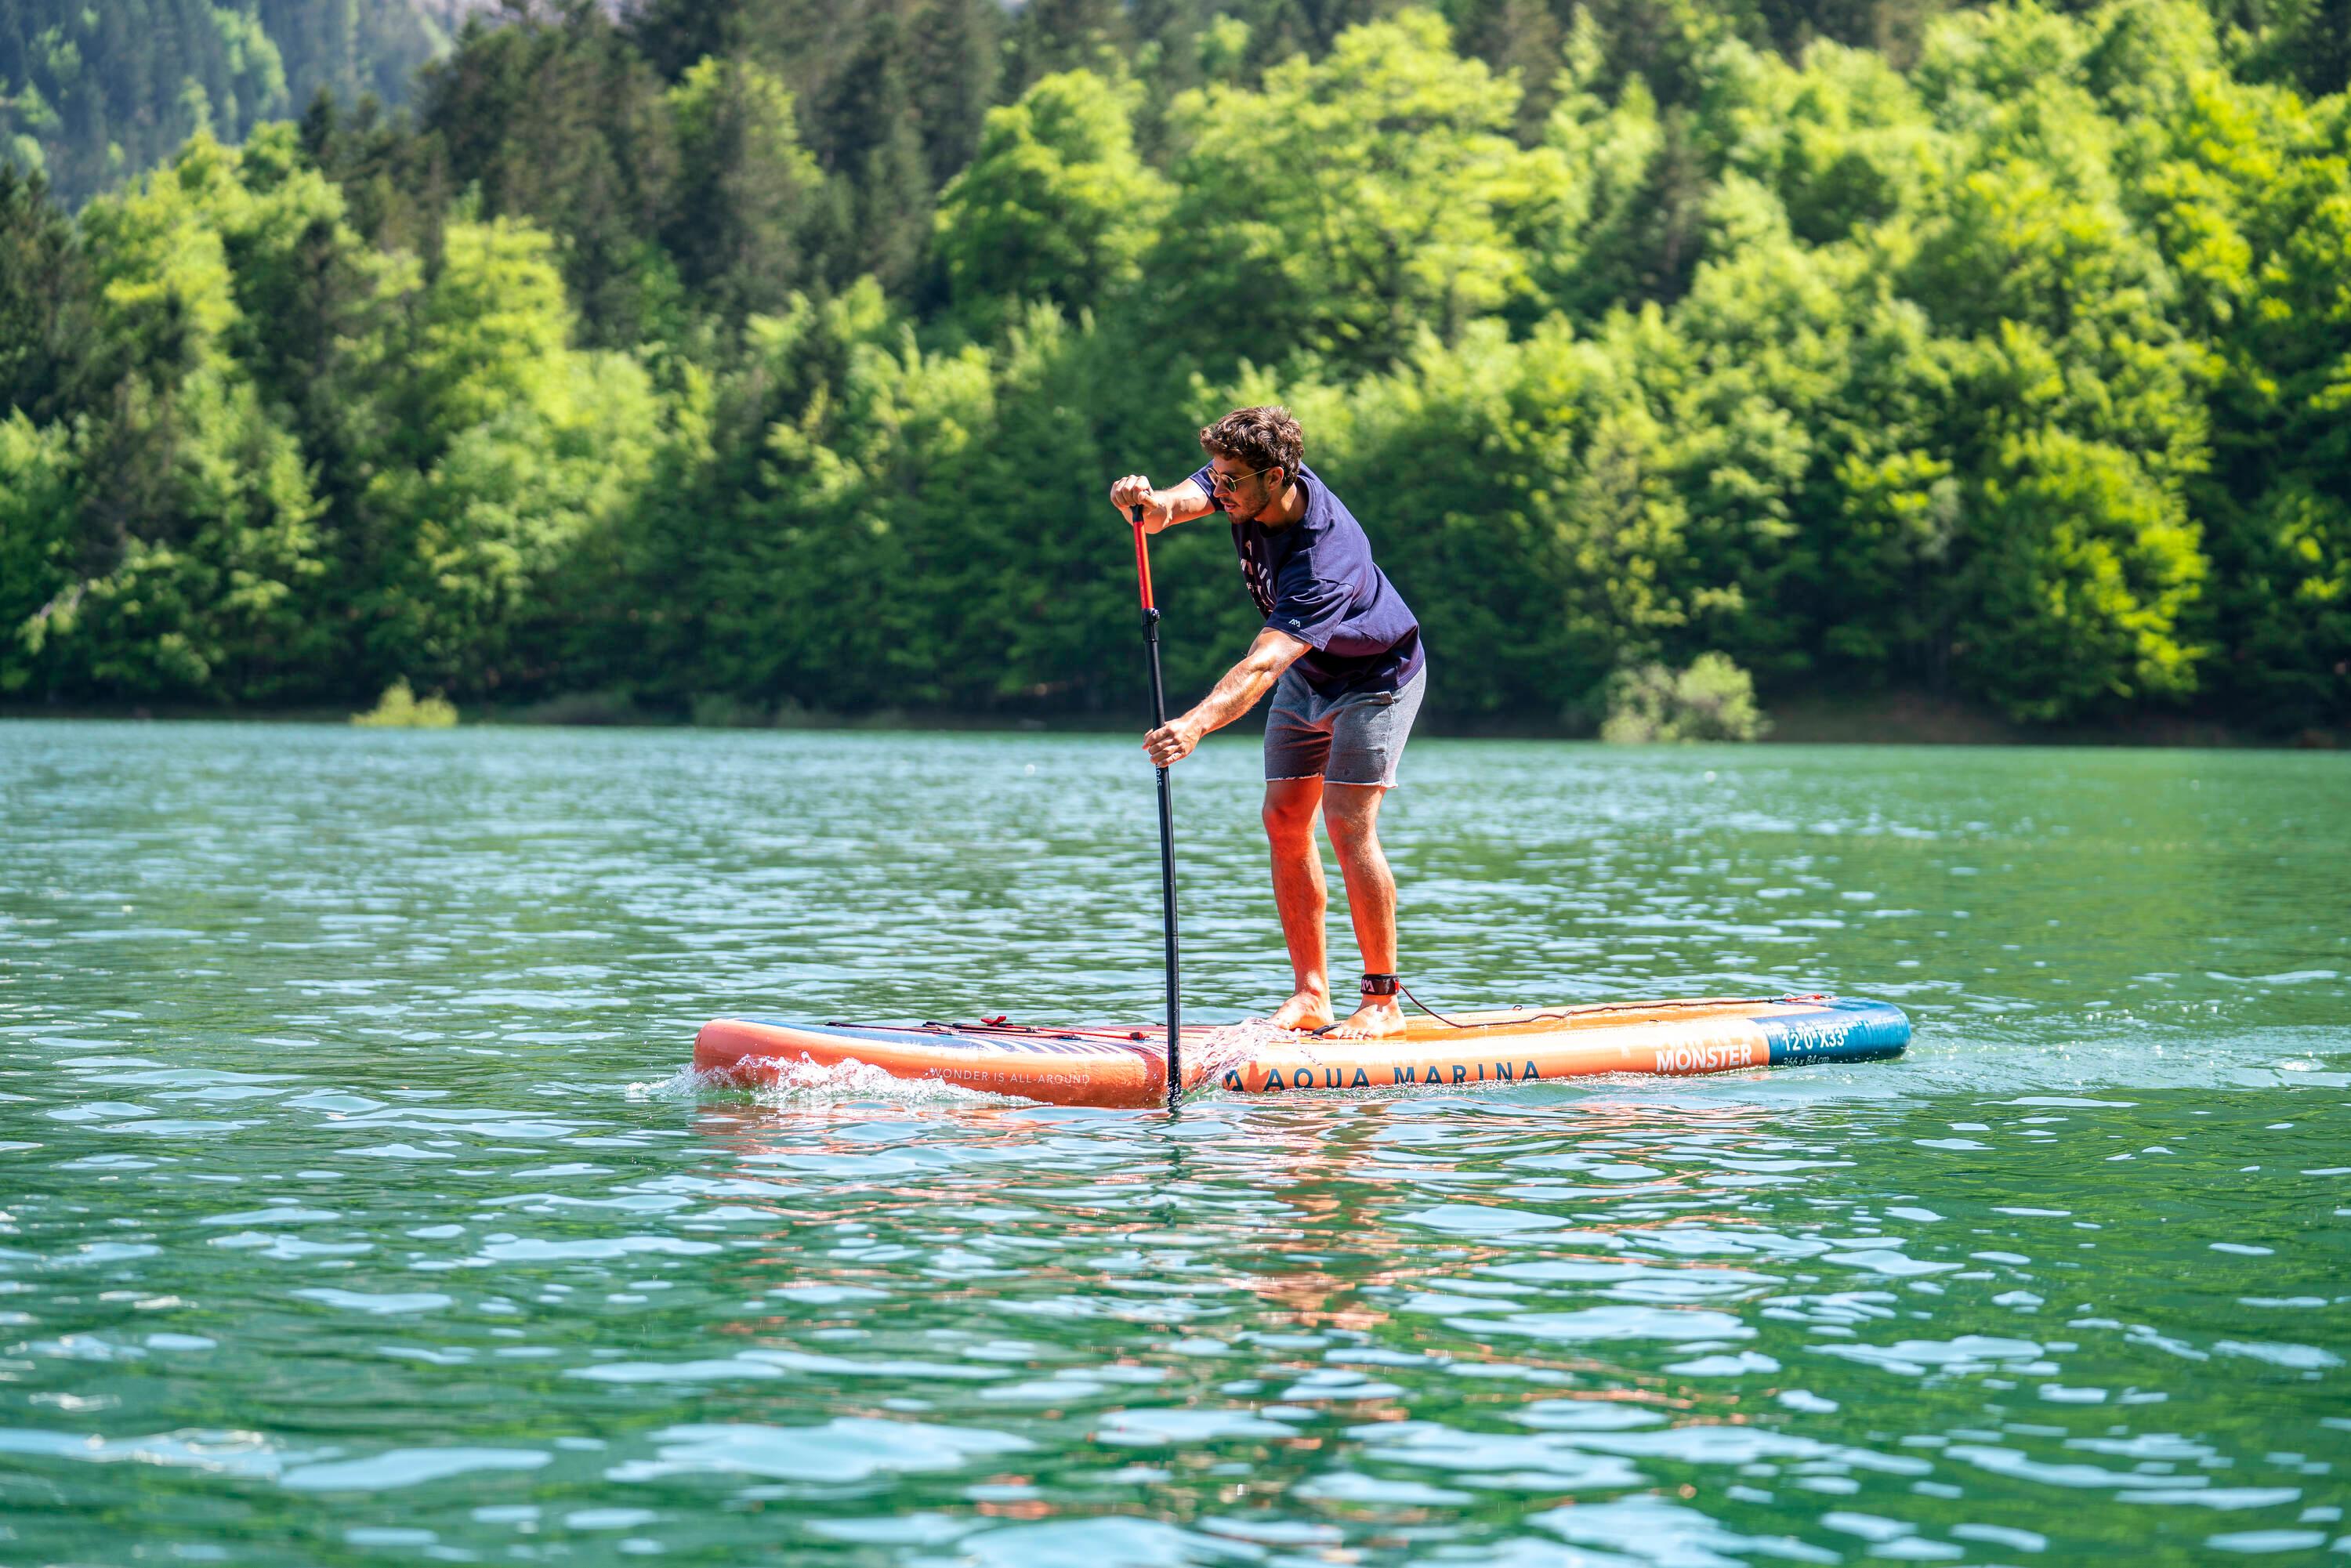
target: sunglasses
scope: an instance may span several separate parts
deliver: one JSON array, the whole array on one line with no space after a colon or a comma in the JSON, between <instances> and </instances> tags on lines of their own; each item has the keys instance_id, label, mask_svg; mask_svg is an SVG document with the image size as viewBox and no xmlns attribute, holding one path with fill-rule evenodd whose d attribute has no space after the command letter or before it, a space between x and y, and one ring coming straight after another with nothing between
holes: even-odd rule
<instances>
[{"instance_id":1,"label":"sunglasses","mask_svg":"<svg viewBox=\"0 0 2351 1568\"><path fill-rule=\"evenodd\" d=\"M1211 469L1210 476L1212 486L1219 493L1229 496L1237 493L1240 484L1244 481L1275 470L1281 465L1276 465L1241 475L1228 475Z\"/></svg>"}]
</instances>

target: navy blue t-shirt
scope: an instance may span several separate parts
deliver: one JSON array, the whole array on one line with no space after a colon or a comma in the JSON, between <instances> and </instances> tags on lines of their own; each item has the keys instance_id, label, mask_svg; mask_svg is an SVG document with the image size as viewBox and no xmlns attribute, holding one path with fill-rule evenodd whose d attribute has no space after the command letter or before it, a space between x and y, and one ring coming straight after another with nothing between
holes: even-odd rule
<instances>
[{"instance_id":1,"label":"navy blue t-shirt","mask_svg":"<svg viewBox=\"0 0 2351 1568\"><path fill-rule=\"evenodd\" d=\"M1294 665L1317 693L1327 697L1364 691L1394 692L1412 679L1426 664L1416 618L1373 559L1368 539L1357 520L1308 466L1301 465L1297 477L1306 493L1306 513L1295 522L1277 527L1236 518L1231 525L1245 579L1266 623L1311 645ZM1218 512L1227 510L1213 481L1213 465L1205 465L1190 477Z\"/></svg>"}]
</instances>

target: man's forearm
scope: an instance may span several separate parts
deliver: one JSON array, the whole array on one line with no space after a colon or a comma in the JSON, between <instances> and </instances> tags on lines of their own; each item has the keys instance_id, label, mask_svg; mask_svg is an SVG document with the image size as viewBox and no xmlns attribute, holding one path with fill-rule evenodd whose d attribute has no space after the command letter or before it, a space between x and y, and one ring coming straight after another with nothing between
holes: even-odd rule
<instances>
[{"instance_id":1,"label":"man's forearm","mask_svg":"<svg viewBox=\"0 0 2351 1568\"><path fill-rule=\"evenodd\" d=\"M1225 727L1249 713L1280 679L1280 672L1259 659L1250 658L1233 667L1186 717L1202 736Z\"/></svg>"},{"instance_id":2,"label":"man's forearm","mask_svg":"<svg viewBox=\"0 0 2351 1568\"><path fill-rule=\"evenodd\" d=\"M1165 523L1146 526L1145 533L1155 534L1175 525L1205 516L1214 510L1207 495L1196 483L1188 479L1170 488L1157 493L1157 499L1169 509Z\"/></svg>"},{"instance_id":3,"label":"man's forearm","mask_svg":"<svg viewBox=\"0 0 2351 1568\"><path fill-rule=\"evenodd\" d=\"M1203 737L1245 715L1299 658L1310 651L1312 644L1270 627L1262 630L1246 655L1217 685L1202 701L1187 712L1153 730L1145 738L1145 748L1162 768L1189 754Z\"/></svg>"}]
</instances>

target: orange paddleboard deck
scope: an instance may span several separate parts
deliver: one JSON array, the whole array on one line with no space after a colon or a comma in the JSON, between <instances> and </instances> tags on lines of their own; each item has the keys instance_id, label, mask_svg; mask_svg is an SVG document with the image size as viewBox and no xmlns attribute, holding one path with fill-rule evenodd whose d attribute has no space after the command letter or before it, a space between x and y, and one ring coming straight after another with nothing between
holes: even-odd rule
<instances>
[{"instance_id":1,"label":"orange paddleboard deck","mask_svg":"<svg viewBox=\"0 0 2351 1568\"><path fill-rule=\"evenodd\" d=\"M1358 1040L1196 1025L1182 1030L1183 1089L1255 1094L1306 1091L1468 1088L1610 1073L1696 1074L1808 1062L1868 1061L1899 1056L1909 1041L1910 1024L1901 1009L1888 1003L1818 995L1772 998L1704 998L1447 1013L1453 1023L1415 1015L1402 1038ZM799 1082L811 1071L863 1066L897 1077L1057 1103L1148 1107L1166 1100L1165 1027L1048 1028L1007 1023L874 1025L745 1017L714 1019L696 1036L695 1067L747 1086Z\"/></svg>"}]
</instances>

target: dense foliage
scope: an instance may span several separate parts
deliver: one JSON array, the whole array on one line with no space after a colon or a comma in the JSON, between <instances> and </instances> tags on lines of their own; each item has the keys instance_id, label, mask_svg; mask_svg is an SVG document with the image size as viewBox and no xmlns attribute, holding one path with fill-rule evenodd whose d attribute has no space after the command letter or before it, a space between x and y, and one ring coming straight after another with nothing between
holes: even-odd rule
<instances>
[{"instance_id":1,"label":"dense foliage","mask_svg":"<svg viewBox=\"0 0 2351 1568\"><path fill-rule=\"evenodd\" d=\"M399 119L325 100L230 149L199 129L167 168L68 217L36 179L0 175L0 693L74 700L371 701L398 678L470 700L601 691L674 707L1029 711L1133 706L1131 555L1102 490L1131 468L1173 482L1197 461L1192 430L1235 402L1283 400L1428 628L1437 712L1591 722L1635 673L1721 653L1773 694L1893 685L1952 693L2026 722L2081 722L2193 707L2279 733L2351 719L2351 131L2334 0L2215 11L2185 0L2118 0L2074 15L2036 5L1464 0L1448 13L1280 1L1214 13L1172 0L874 0L861 5L652 0L618 20L587 4L465 30ZM1176 693L1211 679L1252 624L1221 528L1194 525L1158 541Z\"/></svg>"}]
</instances>

